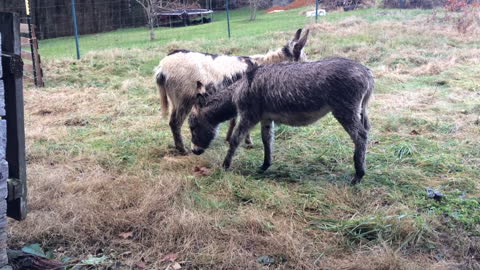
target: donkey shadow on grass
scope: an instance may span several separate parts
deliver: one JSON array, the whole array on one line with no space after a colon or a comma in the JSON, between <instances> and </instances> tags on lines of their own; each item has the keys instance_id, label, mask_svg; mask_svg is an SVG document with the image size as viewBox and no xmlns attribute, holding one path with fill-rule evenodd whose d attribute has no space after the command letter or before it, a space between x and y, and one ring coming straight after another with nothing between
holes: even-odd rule
<instances>
[{"instance_id":1,"label":"donkey shadow on grass","mask_svg":"<svg viewBox=\"0 0 480 270\"><path fill-rule=\"evenodd\" d=\"M260 146L257 146L253 149L244 149L239 156L237 163L232 169L232 171L246 177L258 180L269 180L277 182L294 183L301 183L307 181L335 183L347 183L351 173L348 162L343 161L320 154L314 155L306 155L294 157L291 154L285 153L289 150L280 150L276 152L275 158L275 162L267 171L262 171L258 165L262 163L263 153Z\"/></svg>"}]
</instances>

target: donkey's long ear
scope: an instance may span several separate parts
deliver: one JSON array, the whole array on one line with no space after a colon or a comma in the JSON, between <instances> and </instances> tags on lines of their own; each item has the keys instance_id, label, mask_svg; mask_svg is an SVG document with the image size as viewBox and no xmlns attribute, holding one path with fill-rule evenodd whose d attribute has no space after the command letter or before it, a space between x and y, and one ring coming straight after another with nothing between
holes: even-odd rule
<instances>
[{"instance_id":1,"label":"donkey's long ear","mask_svg":"<svg viewBox=\"0 0 480 270\"><path fill-rule=\"evenodd\" d=\"M301 35L302 30L301 28L297 30L292 40L293 41L298 41Z\"/></svg>"},{"instance_id":2,"label":"donkey's long ear","mask_svg":"<svg viewBox=\"0 0 480 270\"><path fill-rule=\"evenodd\" d=\"M303 49L307 41L308 36L309 34L309 30L307 30L304 36L294 45L293 52L294 60L297 61L301 60L302 53L302 49Z\"/></svg>"},{"instance_id":3,"label":"donkey's long ear","mask_svg":"<svg viewBox=\"0 0 480 270\"><path fill-rule=\"evenodd\" d=\"M298 41L294 48L296 49L299 48L301 50L305 45L307 41L309 33L310 30L307 30L303 37Z\"/></svg>"},{"instance_id":4,"label":"donkey's long ear","mask_svg":"<svg viewBox=\"0 0 480 270\"><path fill-rule=\"evenodd\" d=\"M204 93L197 93L196 98L196 99L195 103L198 108L203 108L206 104L206 94Z\"/></svg>"}]
</instances>

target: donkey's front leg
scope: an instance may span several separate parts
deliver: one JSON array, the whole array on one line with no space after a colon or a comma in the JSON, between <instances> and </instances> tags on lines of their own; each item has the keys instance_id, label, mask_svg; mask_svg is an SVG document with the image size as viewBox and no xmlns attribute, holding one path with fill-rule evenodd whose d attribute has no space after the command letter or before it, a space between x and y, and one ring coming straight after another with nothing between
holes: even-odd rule
<instances>
[{"instance_id":1,"label":"donkey's front leg","mask_svg":"<svg viewBox=\"0 0 480 270\"><path fill-rule=\"evenodd\" d=\"M267 170L270 166L272 162L272 156L274 137L274 122L271 120L263 120L261 123L261 130L262 140L264 147L264 161L262 166L261 169L263 171Z\"/></svg>"},{"instance_id":2,"label":"donkey's front leg","mask_svg":"<svg viewBox=\"0 0 480 270\"><path fill-rule=\"evenodd\" d=\"M230 142L232 136L236 123L236 117L232 119L231 119L229 123L229 126L226 137L226 142Z\"/></svg>"},{"instance_id":3,"label":"donkey's front leg","mask_svg":"<svg viewBox=\"0 0 480 270\"><path fill-rule=\"evenodd\" d=\"M229 141L230 146L226 156L222 165L224 169L228 169L230 167L234 154L240 143L245 137L248 133L251 128L256 124L253 120L249 119L246 117L242 116L242 117L239 124L234 131L232 136Z\"/></svg>"},{"instance_id":4,"label":"donkey's front leg","mask_svg":"<svg viewBox=\"0 0 480 270\"><path fill-rule=\"evenodd\" d=\"M187 103L182 105L184 106L180 108L173 108L172 112L171 113L169 125L171 129L176 149L182 155L186 155L187 151L184 145L183 140L181 133L181 128L192 107L191 103Z\"/></svg>"},{"instance_id":5,"label":"donkey's front leg","mask_svg":"<svg viewBox=\"0 0 480 270\"><path fill-rule=\"evenodd\" d=\"M236 116L235 118L231 119L229 123L229 126L226 137L226 141L229 142L231 138L233 132L236 124ZM249 148L253 147L253 143L249 132L246 136L245 141L246 147Z\"/></svg>"}]
</instances>

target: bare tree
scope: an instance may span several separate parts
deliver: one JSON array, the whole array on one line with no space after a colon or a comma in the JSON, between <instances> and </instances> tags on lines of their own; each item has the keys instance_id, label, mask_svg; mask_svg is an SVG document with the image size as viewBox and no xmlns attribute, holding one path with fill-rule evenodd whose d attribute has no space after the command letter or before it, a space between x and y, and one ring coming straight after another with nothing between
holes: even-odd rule
<instances>
[{"instance_id":1,"label":"bare tree","mask_svg":"<svg viewBox=\"0 0 480 270\"><path fill-rule=\"evenodd\" d=\"M260 9L265 9L270 7L272 3L271 0L249 0L250 12L250 20L252 21L256 20L257 10Z\"/></svg>"},{"instance_id":2,"label":"bare tree","mask_svg":"<svg viewBox=\"0 0 480 270\"><path fill-rule=\"evenodd\" d=\"M256 15L258 7L259 1L260 0L249 0L250 8L250 20L252 21L256 19Z\"/></svg>"},{"instance_id":3,"label":"bare tree","mask_svg":"<svg viewBox=\"0 0 480 270\"><path fill-rule=\"evenodd\" d=\"M152 0L136 0L143 8L145 12L147 18L148 24L150 31L150 39L151 41L155 40L154 26L155 14L157 5L164 1Z\"/></svg>"}]
</instances>

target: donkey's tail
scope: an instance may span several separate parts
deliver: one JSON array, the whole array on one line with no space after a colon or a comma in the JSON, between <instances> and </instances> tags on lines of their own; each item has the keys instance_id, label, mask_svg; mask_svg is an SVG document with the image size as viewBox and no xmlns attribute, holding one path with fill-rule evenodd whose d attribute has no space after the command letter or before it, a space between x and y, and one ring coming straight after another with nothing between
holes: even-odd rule
<instances>
[{"instance_id":1,"label":"donkey's tail","mask_svg":"<svg viewBox=\"0 0 480 270\"><path fill-rule=\"evenodd\" d=\"M160 98L161 112L163 117L166 118L168 115L168 101L167 92L165 86L166 81L166 77L162 72L161 66L160 65L155 68L154 73L157 89L159 90Z\"/></svg>"},{"instance_id":2,"label":"donkey's tail","mask_svg":"<svg viewBox=\"0 0 480 270\"><path fill-rule=\"evenodd\" d=\"M367 90L363 98L361 106L361 120L364 127L367 131L371 128L370 122L368 116L367 106L372 94L373 94L374 86L374 81L373 74L369 70L369 75L367 81Z\"/></svg>"}]
</instances>

